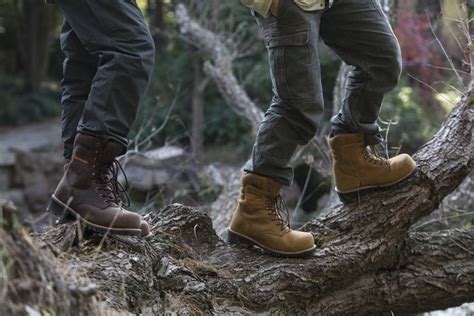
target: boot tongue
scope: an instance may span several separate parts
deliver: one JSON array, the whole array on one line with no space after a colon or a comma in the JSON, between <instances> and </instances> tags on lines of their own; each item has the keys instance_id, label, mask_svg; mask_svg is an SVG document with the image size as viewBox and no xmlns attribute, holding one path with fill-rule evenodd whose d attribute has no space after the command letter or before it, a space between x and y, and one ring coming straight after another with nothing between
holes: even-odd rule
<instances>
[{"instance_id":1,"label":"boot tongue","mask_svg":"<svg viewBox=\"0 0 474 316\"><path fill-rule=\"evenodd\" d=\"M104 145L100 160L103 164L103 167L101 176L105 186L107 187L110 194L109 199L114 201L114 204L119 205L123 205L127 207L131 204L126 190L128 185L127 182L127 178L121 165L115 158L126 153L126 147L115 141L109 140ZM121 171L125 179L125 184L123 185L117 180Z\"/></svg>"},{"instance_id":2,"label":"boot tongue","mask_svg":"<svg viewBox=\"0 0 474 316\"><path fill-rule=\"evenodd\" d=\"M108 141L105 145L100 159L105 163L109 163L113 161L116 157L123 155L126 151L125 147L122 145L114 141Z\"/></svg>"},{"instance_id":3,"label":"boot tongue","mask_svg":"<svg viewBox=\"0 0 474 316\"><path fill-rule=\"evenodd\" d=\"M277 197L280 192L282 187L282 185L276 181L269 179L267 179L266 184L266 190L268 194L268 195Z\"/></svg>"}]
</instances>

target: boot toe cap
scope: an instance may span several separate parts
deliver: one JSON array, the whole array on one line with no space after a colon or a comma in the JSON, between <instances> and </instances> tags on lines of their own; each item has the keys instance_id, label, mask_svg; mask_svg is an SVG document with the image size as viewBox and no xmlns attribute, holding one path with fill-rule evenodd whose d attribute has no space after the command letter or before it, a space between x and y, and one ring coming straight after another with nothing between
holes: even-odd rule
<instances>
[{"instance_id":1,"label":"boot toe cap","mask_svg":"<svg viewBox=\"0 0 474 316\"><path fill-rule=\"evenodd\" d=\"M119 228L134 228L139 229L141 226L141 216L135 213L128 211L122 211L117 218L113 226Z\"/></svg>"},{"instance_id":2,"label":"boot toe cap","mask_svg":"<svg viewBox=\"0 0 474 316\"><path fill-rule=\"evenodd\" d=\"M415 161L414 161L410 155L406 154L402 154L398 156L397 156L392 165L393 170L397 170L396 171L400 176L401 177L405 177L410 174L415 170L417 166Z\"/></svg>"},{"instance_id":3,"label":"boot toe cap","mask_svg":"<svg viewBox=\"0 0 474 316\"><path fill-rule=\"evenodd\" d=\"M140 225L141 233L141 237L147 240L149 240L153 237L153 233L152 233L148 224L146 221L142 220Z\"/></svg>"},{"instance_id":4,"label":"boot toe cap","mask_svg":"<svg viewBox=\"0 0 474 316\"><path fill-rule=\"evenodd\" d=\"M302 252L316 248L315 247L315 243L313 235L310 233L298 231L294 231L291 233L296 233L295 239L296 239L294 243L293 244L294 249L292 249L296 252Z\"/></svg>"}]
</instances>

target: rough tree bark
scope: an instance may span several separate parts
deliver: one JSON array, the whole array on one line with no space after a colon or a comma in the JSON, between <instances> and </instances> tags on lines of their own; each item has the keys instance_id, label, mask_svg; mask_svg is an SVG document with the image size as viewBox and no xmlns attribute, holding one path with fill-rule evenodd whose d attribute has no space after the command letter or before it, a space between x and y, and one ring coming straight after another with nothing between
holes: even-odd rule
<instances>
[{"instance_id":1,"label":"rough tree bark","mask_svg":"<svg viewBox=\"0 0 474 316\"><path fill-rule=\"evenodd\" d=\"M75 224L62 224L36 236L32 242L22 231L11 227L8 215L1 232L2 256L14 262L0 280L8 280L5 301L1 308L30 304L37 307L39 299L31 293L41 292L45 309L56 310L56 303L64 310L80 301L87 307L150 314L172 311L188 314L204 313L263 312L311 313L329 315L421 312L454 306L474 299L474 229L442 231L431 233L408 233L408 229L421 218L435 210L444 197L455 189L473 169L473 151L474 99L471 91L455 108L439 132L414 155L419 167L415 175L406 181L390 188L375 190L351 205L339 204L305 226L305 230L312 232L320 245L314 256L306 259L275 258L255 250L227 245L216 235L211 219L203 212L180 205L173 205L148 215L157 238L149 243L131 238L109 237L102 239L94 235L85 238L79 234ZM29 269L32 260L37 264L34 275ZM30 247L23 252L16 247Z\"/></svg>"}]
</instances>

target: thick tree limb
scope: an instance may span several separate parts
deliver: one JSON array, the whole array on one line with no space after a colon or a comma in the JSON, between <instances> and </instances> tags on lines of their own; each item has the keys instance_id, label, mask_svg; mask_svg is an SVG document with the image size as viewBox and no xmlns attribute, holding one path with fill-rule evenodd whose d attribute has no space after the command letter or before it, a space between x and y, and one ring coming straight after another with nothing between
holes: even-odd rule
<instances>
[{"instance_id":1,"label":"thick tree limb","mask_svg":"<svg viewBox=\"0 0 474 316\"><path fill-rule=\"evenodd\" d=\"M70 243L63 243L65 236L75 236L74 226L62 225L40 236L59 257L67 270L73 271L76 278L97 284L101 300L114 309L126 309L132 312L164 313L165 311L214 313L274 311L296 313L312 312L328 315L377 313L390 311L397 312L424 311L448 307L474 299L474 230L440 232L432 234L416 233L409 236L400 250L399 260L393 267L368 273L358 279L336 263L342 261L331 245L319 251L316 257L308 260L275 258L247 249L231 247L221 242L214 233L210 219L196 210L179 205L173 205L150 216L157 237L151 244L145 244L129 238L108 238L104 244L102 251L98 252L96 247L100 240L93 238L83 243L79 248ZM366 262L361 262L354 258L352 264L362 270Z\"/></svg>"},{"instance_id":2,"label":"thick tree limb","mask_svg":"<svg viewBox=\"0 0 474 316\"><path fill-rule=\"evenodd\" d=\"M458 230L430 233L418 233L412 234L405 240L406 246L401 250L400 261L396 270L380 271L369 274L361 278L349 287L332 294L315 303L312 310L322 314L370 314L376 312L414 313L447 308L469 301L474 301L474 263L473 259L474 243L474 230Z\"/></svg>"}]
</instances>

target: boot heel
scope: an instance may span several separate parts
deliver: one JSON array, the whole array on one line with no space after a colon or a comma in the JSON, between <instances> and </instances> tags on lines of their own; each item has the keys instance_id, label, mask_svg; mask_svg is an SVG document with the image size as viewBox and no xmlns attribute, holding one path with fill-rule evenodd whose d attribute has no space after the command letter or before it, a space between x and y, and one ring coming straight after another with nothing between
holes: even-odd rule
<instances>
[{"instance_id":1,"label":"boot heel","mask_svg":"<svg viewBox=\"0 0 474 316\"><path fill-rule=\"evenodd\" d=\"M51 197L46 210L51 213L58 217L58 222L64 222L70 219L74 219L74 217L68 209L56 201Z\"/></svg>"},{"instance_id":2,"label":"boot heel","mask_svg":"<svg viewBox=\"0 0 474 316\"><path fill-rule=\"evenodd\" d=\"M363 192L359 191L360 192L342 193L337 192L337 194L340 200L343 204L350 204L357 201L363 196Z\"/></svg>"},{"instance_id":3,"label":"boot heel","mask_svg":"<svg viewBox=\"0 0 474 316\"><path fill-rule=\"evenodd\" d=\"M244 238L232 232L228 229L227 230L227 242L230 244L247 246L249 248L253 246L253 245L251 242Z\"/></svg>"}]
</instances>

